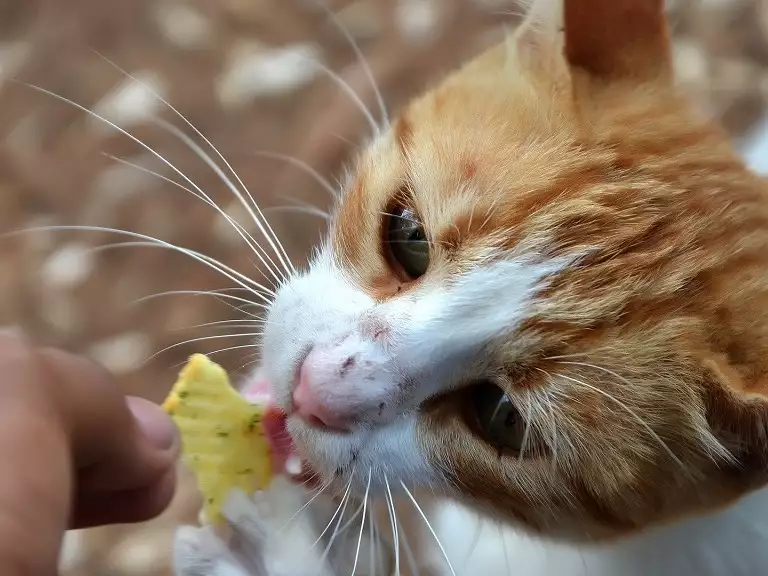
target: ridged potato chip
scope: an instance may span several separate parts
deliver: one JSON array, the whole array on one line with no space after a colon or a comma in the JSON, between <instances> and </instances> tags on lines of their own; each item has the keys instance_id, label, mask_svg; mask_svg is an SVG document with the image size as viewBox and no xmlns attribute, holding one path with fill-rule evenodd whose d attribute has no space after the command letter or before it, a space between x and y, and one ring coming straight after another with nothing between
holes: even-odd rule
<instances>
[{"instance_id":1,"label":"ridged potato chip","mask_svg":"<svg viewBox=\"0 0 768 576\"><path fill-rule=\"evenodd\" d=\"M212 525L225 521L220 511L232 489L239 488L248 494L267 488L272 476L270 448L262 428L263 407L248 403L231 385L225 370L202 354L195 354L189 360L163 405L163 409L173 418L180 432L182 445L182 460L195 474L198 486L205 499L203 511L205 520Z\"/></svg>"}]
</instances>

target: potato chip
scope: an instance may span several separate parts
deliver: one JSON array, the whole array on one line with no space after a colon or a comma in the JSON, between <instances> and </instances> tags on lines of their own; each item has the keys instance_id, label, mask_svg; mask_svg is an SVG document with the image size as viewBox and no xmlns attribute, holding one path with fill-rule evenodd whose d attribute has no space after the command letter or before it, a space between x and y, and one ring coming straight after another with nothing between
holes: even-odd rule
<instances>
[{"instance_id":1,"label":"potato chip","mask_svg":"<svg viewBox=\"0 0 768 576\"><path fill-rule=\"evenodd\" d=\"M267 488L272 476L270 448L262 428L263 406L250 404L231 386L226 371L202 354L191 356L162 407L174 420L180 432L182 445L182 460L195 474L198 486L205 499L203 511L207 523L218 524L224 521L221 510L232 489L239 488L248 494Z\"/></svg>"}]
</instances>

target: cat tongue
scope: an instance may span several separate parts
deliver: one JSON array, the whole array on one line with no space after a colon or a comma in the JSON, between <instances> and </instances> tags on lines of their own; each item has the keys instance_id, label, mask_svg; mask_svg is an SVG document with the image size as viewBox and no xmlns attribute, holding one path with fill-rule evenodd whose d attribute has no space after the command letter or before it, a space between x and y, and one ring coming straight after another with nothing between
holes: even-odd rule
<instances>
[{"instance_id":1,"label":"cat tongue","mask_svg":"<svg viewBox=\"0 0 768 576\"><path fill-rule=\"evenodd\" d=\"M279 474L286 474L293 479L299 481L305 480L310 473L308 469L297 452L292 439L286 427L287 415L274 403L271 392L271 387L268 381L263 379L256 379L243 389L242 394L247 401L265 406L265 411L262 418L262 424L265 435L270 445L272 454L272 463L274 471Z\"/></svg>"}]
</instances>

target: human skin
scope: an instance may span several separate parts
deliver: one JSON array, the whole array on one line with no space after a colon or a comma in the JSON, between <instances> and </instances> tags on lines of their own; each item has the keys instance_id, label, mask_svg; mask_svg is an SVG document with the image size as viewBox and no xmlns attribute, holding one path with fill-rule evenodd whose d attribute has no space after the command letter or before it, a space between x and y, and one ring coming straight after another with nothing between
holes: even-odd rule
<instances>
[{"instance_id":1,"label":"human skin","mask_svg":"<svg viewBox=\"0 0 768 576\"><path fill-rule=\"evenodd\" d=\"M175 484L175 465L179 452L179 439L172 422L158 406L139 398L125 397L108 371L86 359L56 349L40 348L16 335L0 333L0 494L0 565L7 576L56 575L61 541L66 530L107 524L136 522L150 519L164 510L172 498Z\"/></svg>"}]
</instances>

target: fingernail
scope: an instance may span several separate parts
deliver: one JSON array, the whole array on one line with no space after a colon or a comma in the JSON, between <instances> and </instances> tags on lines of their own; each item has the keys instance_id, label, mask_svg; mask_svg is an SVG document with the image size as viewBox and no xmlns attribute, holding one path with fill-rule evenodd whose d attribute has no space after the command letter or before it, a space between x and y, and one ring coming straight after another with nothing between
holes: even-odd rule
<instances>
[{"instance_id":1,"label":"fingernail","mask_svg":"<svg viewBox=\"0 0 768 576\"><path fill-rule=\"evenodd\" d=\"M128 397L126 400L127 404L142 432L155 447L160 450L167 450L174 446L178 434L175 426L172 420L159 406L145 399L134 397Z\"/></svg>"}]
</instances>

